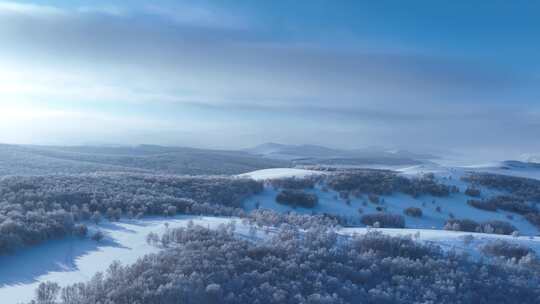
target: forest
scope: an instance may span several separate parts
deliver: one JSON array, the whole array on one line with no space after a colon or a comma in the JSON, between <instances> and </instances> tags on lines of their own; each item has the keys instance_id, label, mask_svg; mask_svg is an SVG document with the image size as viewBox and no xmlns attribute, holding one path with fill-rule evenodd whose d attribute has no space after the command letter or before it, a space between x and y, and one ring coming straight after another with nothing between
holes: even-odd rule
<instances>
[{"instance_id":1,"label":"forest","mask_svg":"<svg viewBox=\"0 0 540 304\"><path fill-rule=\"evenodd\" d=\"M343 241L335 232L324 225L314 226L304 233L290 225L284 227L275 235L263 242L253 242L235 237L231 224L215 231L194 225L172 230L164 235L166 247L162 252L146 256L131 266L113 263L105 273L99 273L87 282L60 288L56 283L41 283L32 304L54 303L63 304L79 304L112 303L116 304L229 303L446 303L537 303L540 299L540 265L536 257L524 249L497 243L484 249L494 259L490 262L475 261L464 255L443 251L437 246L417 243L411 237L392 237L374 232Z\"/></svg>"},{"instance_id":2,"label":"forest","mask_svg":"<svg viewBox=\"0 0 540 304\"><path fill-rule=\"evenodd\" d=\"M202 175L232 175L259 169L290 166L289 162L269 159L239 151L214 150L177 147L167 147L151 145L128 146L123 147L83 146L48 146L0 144L0 175L36 175L59 174L84 174L100 172L123 172L161 174Z\"/></svg>"},{"instance_id":3,"label":"forest","mask_svg":"<svg viewBox=\"0 0 540 304\"><path fill-rule=\"evenodd\" d=\"M45 240L61 237L75 232L81 228L76 223L90 220L98 222L103 218L114 221L122 216L135 217L146 215L158 215L171 216L177 213L217 215L237 215L242 213L241 203L244 198L262 190L262 184L253 180L229 177L208 176L204 177L118 173L101 173L103 174L6 177L0 178L0 254L6 253L22 246L35 244Z\"/></svg>"}]
</instances>

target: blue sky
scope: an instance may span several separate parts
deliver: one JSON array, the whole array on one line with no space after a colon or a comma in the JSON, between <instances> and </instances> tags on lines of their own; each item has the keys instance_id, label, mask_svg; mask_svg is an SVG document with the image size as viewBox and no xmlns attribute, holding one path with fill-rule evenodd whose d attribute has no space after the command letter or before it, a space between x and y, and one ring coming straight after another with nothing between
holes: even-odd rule
<instances>
[{"instance_id":1,"label":"blue sky","mask_svg":"<svg viewBox=\"0 0 540 304\"><path fill-rule=\"evenodd\" d=\"M152 1L95 1L0 1L0 107L0 142L52 144L109 143L131 144L145 143L227 148L244 147L267 141L320 144L352 148L374 145L412 149L442 149L516 157L521 154L540 152L540 38L540 1Z\"/></svg>"}]
</instances>

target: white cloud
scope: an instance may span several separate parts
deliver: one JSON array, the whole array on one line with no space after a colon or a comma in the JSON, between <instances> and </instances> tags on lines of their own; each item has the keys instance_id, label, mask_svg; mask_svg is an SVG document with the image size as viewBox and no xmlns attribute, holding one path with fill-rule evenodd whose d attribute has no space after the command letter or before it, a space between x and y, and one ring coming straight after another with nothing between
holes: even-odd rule
<instances>
[{"instance_id":1,"label":"white cloud","mask_svg":"<svg viewBox=\"0 0 540 304\"><path fill-rule=\"evenodd\" d=\"M50 5L42 5L27 3L0 1L0 14L5 14L3 15L11 14L28 17L52 17L56 18L67 17L73 17L78 14L98 14L116 16L126 16L130 10L117 6L111 5L90 6L86 5L73 7L61 7Z\"/></svg>"},{"instance_id":2,"label":"white cloud","mask_svg":"<svg viewBox=\"0 0 540 304\"><path fill-rule=\"evenodd\" d=\"M31 16L35 17L40 16L56 17L64 15L67 13L63 10L52 6L39 5L33 4L27 4L15 2L0 1L0 14L15 14L25 16Z\"/></svg>"},{"instance_id":3,"label":"white cloud","mask_svg":"<svg viewBox=\"0 0 540 304\"><path fill-rule=\"evenodd\" d=\"M251 22L248 21L247 18L222 11L214 8L199 6L178 5L174 7L165 7L157 5L147 5L144 11L147 13L154 14L171 20L180 25L198 26L203 27L216 28L245 29L249 27Z\"/></svg>"},{"instance_id":4,"label":"white cloud","mask_svg":"<svg viewBox=\"0 0 540 304\"><path fill-rule=\"evenodd\" d=\"M164 18L146 20L149 16L132 11L130 20L97 8L63 9L63 13L73 17L46 22L38 20L26 20L17 27L9 27L13 19L0 22L0 39L12 42L0 51L0 57L15 63L10 73L22 69L31 71L11 87L30 94L66 99L115 99L125 101L180 101L225 104L241 104L274 107L330 107L347 110L367 108L373 110L383 107L394 107L397 112L421 107L427 111L436 111L440 104L462 99L478 88L483 99L499 95L512 85L505 76L505 71L488 70L445 59L412 54L391 55L382 53L343 52L338 50L322 50L312 46L253 39L257 33L244 26L241 30L229 28L242 24L242 18L206 7L180 7L175 9L158 7L146 8ZM66 83L51 79L44 81L36 67L45 73L61 71L73 78ZM52 7L23 5L26 10L60 10ZM95 13L102 14L102 18L94 18ZM80 10L94 13L82 14Z\"/></svg>"},{"instance_id":5,"label":"white cloud","mask_svg":"<svg viewBox=\"0 0 540 304\"><path fill-rule=\"evenodd\" d=\"M121 7L110 5L106 5L108 6L81 6L76 8L76 11L85 14L102 14L120 17L128 16L130 11L126 9Z\"/></svg>"},{"instance_id":6,"label":"white cloud","mask_svg":"<svg viewBox=\"0 0 540 304\"><path fill-rule=\"evenodd\" d=\"M114 142L124 144L136 142L165 144L166 140L170 140L171 134L181 134L193 126L187 123L184 125L162 119L157 119L141 116L123 114L110 114L97 111L82 111L59 109L55 109L46 105L32 104L30 105L1 105L0 118L0 142L7 143L24 143L57 144L67 143L74 144ZM165 140L160 134L168 134ZM148 137L140 135L148 133Z\"/></svg>"}]
</instances>

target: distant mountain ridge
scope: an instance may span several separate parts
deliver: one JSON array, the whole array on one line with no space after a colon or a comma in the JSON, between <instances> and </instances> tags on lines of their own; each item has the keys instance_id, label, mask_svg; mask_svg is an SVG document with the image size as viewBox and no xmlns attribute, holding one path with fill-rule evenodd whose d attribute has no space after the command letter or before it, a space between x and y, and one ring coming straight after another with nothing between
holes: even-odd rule
<instances>
[{"instance_id":1,"label":"distant mountain ridge","mask_svg":"<svg viewBox=\"0 0 540 304\"><path fill-rule=\"evenodd\" d=\"M265 156L272 156L279 155L297 157L343 157L347 152L343 150L334 149L322 146L314 145L289 145L273 143L265 143L249 149L244 150L252 154L260 155Z\"/></svg>"},{"instance_id":2,"label":"distant mountain ridge","mask_svg":"<svg viewBox=\"0 0 540 304\"><path fill-rule=\"evenodd\" d=\"M540 154L525 154L521 156L521 161L529 163L540 163Z\"/></svg>"},{"instance_id":3,"label":"distant mountain ridge","mask_svg":"<svg viewBox=\"0 0 540 304\"><path fill-rule=\"evenodd\" d=\"M438 158L437 156L428 154L419 154L404 150L397 150L391 151L383 148L371 147L360 149L348 150L331 148L318 145L290 145L275 143L266 143L244 150L249 153L272 159L287 160L293 161L299 164L309 164L316 163L320 164L353 165L373 164L392 165L412 165L421 163L424 161Z\"/></svg>"},{"instance_id":4,"label":"distant mountain ridge","mask_svg":"<svg viewBox=\"0 0 540 304\"><path fill-rule=\"evenodd\" d=\"M512 160L507 160L509 161L505 161L502 163L503 167L513 168L528 169L540 169L540 163L527 161L527 162Z\"/></svg>"}]
</instances>

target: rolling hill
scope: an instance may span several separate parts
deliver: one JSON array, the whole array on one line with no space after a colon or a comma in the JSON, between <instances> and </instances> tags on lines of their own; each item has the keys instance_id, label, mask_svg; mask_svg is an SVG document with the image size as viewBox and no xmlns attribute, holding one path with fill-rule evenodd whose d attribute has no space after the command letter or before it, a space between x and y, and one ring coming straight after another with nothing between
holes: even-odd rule
<instances>
[{"instance_id":1,"label":"rolling hill","mask_svg":"<svg viewBox=\"0 0 540 304\"><path fill-rule=\"evenodd\" d=\"M72 174L98 172L127 172L200 175L205 174L217 174L222 175L237 174L260 169L289 166L289 162L285 161L270 159L240 151L213 150L178 147L168 147L145 145L129 147L72 146L37 146L7 145L0 145L0 175Z\"/></svg>"}]
</instances>

